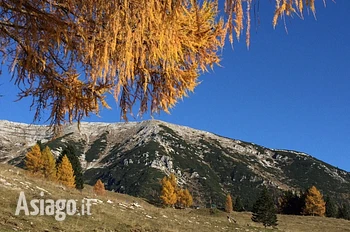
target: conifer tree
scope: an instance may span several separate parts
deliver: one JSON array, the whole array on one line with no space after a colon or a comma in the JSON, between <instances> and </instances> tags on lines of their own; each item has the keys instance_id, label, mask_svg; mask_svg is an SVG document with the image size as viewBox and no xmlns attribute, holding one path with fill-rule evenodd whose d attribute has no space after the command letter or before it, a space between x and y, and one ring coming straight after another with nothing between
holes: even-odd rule
<instances>
[{"instance_id":1,"label":"conifer tree","mask_svg":"<svg viewBox=\"0 0 350 232\"><path fill-rule=\"evenodd\" d=\"M337 217L338 213L338 210L336 205L334 201L331 197L327 196L325 202L326 200L326 213L325 213L327 217L335 217L333 218Z\"/></svg>"},{"instance_id":2,"label":"conifer tree","mask_svg":"<svg viewBox=\"0 0 350 232\"><path fill-rule=\"evenodd\" d=\"M168 206L172 206L177 202L177 198L176 191L173 185L170 180L166 177L164 177L161 182L162 184L162 192L160 197L164 205Z\"/></svg>"},{"instance_id":3,"label":"conifer tree","mask_svg":"<svg viewBox=\"0 0 350 232\"><path fill-rule=\"evenodd\" d=\"M33 174L41 175L42 173L43 164L42 160L42 156L40 148L41 147L37 144L36 143L26 155L25 163L26 169L32 173Z\"/></svg>"},{"instance_id":4,"label":"conifer tree","mask_svg":"<svg viewBox=\"0 0 350 232\"><path fill-rule=\"evenodd\" d=\"M176 174L171 173L168 178L168 179L176 191L177 189L178 191L177 179L175 175Z\"/></svg>"},{"instance_id":5,"label":"conifer tree","mask_svg":"<svg viewBox=\"0 0 350 232\"><path fill-rule=\"evenodd\" d=\"M178 189L176 192L177 200L176 205L178 205L180 207L188 207L192 206L193 202L193 198L188 189Z\"/></svg>"},{"instance_id":6,"label":"conifer tree","mask_svg":"<svg viewBox=\"0 0 350 232\"><path fill-rule=\"evenodd\" d=\"M264 187L259 197L255 203L253 207L253 212L252 221L257 222L263 223L264 227L271 226L276 226L277 224L277 220L276 209L272 198L266 187Z\"/></svg>"},{"instance_id":7,"label":"conifer tree","mask_svg":"<svg viewBox=\"0 0 350 232\"><path fill-rule=\"evenodd\" d=\"M184 194L184 190L182 189L178 189L176 192L177 202L176 200L176 205L179 207L185 207L186 203L185 195Z\"/></svg>"},{"instance_id":8,"label":"conifer tree","mask_svg":"<svg viewBox=\"0 0 350 232\"><path fill-rule=\"evenodd\" d=\"M192 196L189 191L190 190L186 189L184 190L183 191L184 205L185 207L189 207L192 206L193 202L193 200Z\"/></svg>"},{"instance_id":9,"label":"conifer tree","mask_svg":"<svg viewBox=\"0 0 350 232\"><path fill-rule=\"evenodd\" d=\"M307 190L305 200L305 206L303 212L304 215L320 216L324 216L325 214L326 209L322 194L319 191L314 185Z\"/></svg>"},{"instance_id":10,"label":"conifer tree","mask_svg":"<svg viewBox=\"0 0 350 232\"><path fill-rule=\"evenodd\" d=\"M65 185L68 187L75 187L75 181L74 172L71 164L67 156L64 156L62 159L61 163L58 165L57 174L57 180L64 185Z\"/></svg>"},{"instance_id":11,"label":"conifer tree","mask_svg":"<svg viewBox=\"0 0 350 232\"><path fill-rule=\"evenodd\" d=\"M338 213L337 217L340 218L348 220L350 220L350 210L349 206L345 203L344 203L339 207L338 212Z\"/></svg>"},{"instance_id":12,"label":"conifer tree","mask_svg":"<svg viewBox=\"0 0 350 232\"><path fill-rule=\"evenodd\" d=\"M74 171L75 181L76 188L81 190L82 189L84 188L84 181L81 164L78 157L76 149L71 145L70 144L65 148L63 149L58 159L58 163L60 163L64 155L66 155L72 165Z\"/></svg>"},{"instance_id":13,"label":"conifer tree","mask_svg":"<svg viewBox=\"0 0 350 232\"><path fill-rule=\"evenodd\" d=\"M231 213L233 210L233 206L232 199L230 194L227 194L226 199L225 207L225 211L228 213Z\"/></svg>"},{"instance_id":14,"label":"conifer tree","mask_svg":"<svg viewBox=\"0 0 350 232\"><path fill-rule=\"evenodd\" d=\"M240 212L244 211L244 207L241 199L240 196L237 196L235 201L235 205L234 210L238 212Z\"/></svg>"},{"instance_id":15,"label":"conifer tree","mask_svg":"<svg viewBox=\"0 0 350 232\"><path fill-rule=\"evenodd\" d=\"M303 208L305 204L305 197L303 192L301 192L298 194L294 192L290 191L287 191L283 193L283 194L279 199L279 212L283 214L294 215L301 215Z\"/></svg>"},{"instance_id":16,"label":"conifer tree","mask_svg":"<svg viewBox=\"0 0 350 232\"><path fill-rule=\"evenodd\" d=\"M94 186L93 188L93 192L97 195L105 195L105 188L103 183L99 178L98 180Z\"/></svg>"},{"instance_id":17,"label":"conifer tree","mask_svg":"<svg viewBox=\"0 0 350 232\"><path fill-rule=\"evenodd\" d=\"M44 177L50 180L55 180L56 178L56 161L49 147L46 146L42 152L41 158L42 156L42 161L43 165L42 170Z\"/></svg>"}]
</instances>

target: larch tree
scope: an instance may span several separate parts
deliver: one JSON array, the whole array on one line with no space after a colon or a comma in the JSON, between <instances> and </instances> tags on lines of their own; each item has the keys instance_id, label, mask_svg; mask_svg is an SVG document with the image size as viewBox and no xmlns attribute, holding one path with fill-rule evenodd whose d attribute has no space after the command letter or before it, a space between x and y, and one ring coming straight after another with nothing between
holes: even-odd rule
<instances>
[{"instance_id":1,"label":"larch tree","mask_svg":"<svg viewBox=\"0 0 350 232\"><path fill-rule=\"evenodd\" d=\"M185 207L186 203L185 195L184 194L184 190L182 189L178 189L180 190L176 191L176 195L177 199L176 204L178 207Z\"/></svg>"},{"instance_id":2,"label":"larch tree","mask_svg":"<svg viewBox=\"0 0 350 232\"><path fill-rule=\"evenodd\" d=\"M176 178L175 174L171 173L168 178L168 179L176 191L179 189L178 186L177 182L177 178Z\"/></svg>"},{"instance_id":3,"label":"larch tree","mask_svg":"<svg viewBox=\"0 0 350 232\"><path fill-rule=\"evenodd\" d=\"M250 43L251 12L259 12L254 0L225 0L224 11L226 15L219 15L219 0L149 0L146 5L143 0L82 0L59 1L31 0L22 1L14 0L2 0L0 6L0 52L2 60L8 64L16 85L20 88L19 98L31 97L36 111L34 119L39 119L43 110L48 110L50 123L57 129L65 122L79 121L92 113L98 114L101 107L109 108L106 99L107 94L112 94L120 106L122 119L127 119L127 114L132 114L133 105L140 105L137 113L141 115L149 109L153 114L162 110L166 112L197 86L199 75L220 62L220 56L227 34L232 45L235 37L240 38L244 33L247 47ZM272 19L273 26L277 25L278 19L295 15L302 17L306 8L315 14L315 0L273 0L276 7Z\"/></svg>"},{"instance_id":4,"label":"larch tree","mask_svg":"<svg viewBox=\"0 0 350 232\"><path fill-rule=\"evenodd\" d=\"M321 193L320 192L314 185L307 190L305 198L305 204L303 212L304 215L320 216L324 216L326 211L326 207L325 206L326 204Z\"/></svg>"},{"instance_id":5,"label":"larch tree","mask_svg":"<svg viewBox=\"0 0 350 232\"><path fill-rule=\"evenodd\" d=\"M67 156L64 156L62 159L61 163L58 165L57 172L57 179L59 182L60 183L68 187L74 188L75 186L75 181L74 172L71 164Z\"/></svg>"},{"instance_id":6,"label":"larch tree","mask_svg":"<svg viewBox=\"0 0 350 232\"><path fill-rule=\"evenodd\" d=\"M232 198L230 194L227 194L226 199L225 206L225 210L227 213L231 213L233 210L233 205Z\"/></svg>"},{"instance_id":7,"label":"larch tree","mask_svg":"<svg viewBox=\"0 0 350 232\"><path fill-rule=\"evenodd\" d=\"M49 147L47 145L42 152L42 161L43 165L42 170L44 177L50 180L56 180L56 162L55 158L52 153Z\"/></svg>"},{"instance_id":8,"label":"larch tree","mask_svg":"<svg viewBox=\"0 0 350 232\"><path fill-rule=\"evenodd\" d=\"M183 190L184 206L187 207L191 207L193 204L193 198L188 189L184 189L186 190Z\"/></svg>"},{"instance_id":9,"label":"larch tree","mask_svg":"<svg viewBox=\"0 0 350 232\"><path fill-rule=\"evenodd\" d=\"M40 151L40 146L37 144L36 143L26 155L25 162L26 169L32 173L33 174L37 175L41 175L42 173L43 166L41 150Z\"/></svg>"},{"instance_id":10,"label":"larch tree","mask_svg":"<svg viewBox=\"0 0 350 232\"><path fill-rule=\"evenodd\" d=\"M97 195L103 196L104 194L105 196L105 187L103 183L100 179L98 179L93 188L93 192Z\"/></svg>"},{"instance_id":11,"label":"larch tree","mask_svg":"<svg viewBox=\"0 0 350 232\"><path fill-rule=\"evenodd\" d=\"M60 163L64 155L66 155L72 165L74 171L75 181L75 187L80 190L84 188L84 181L81 164L76 150L73 146L69 144L68 146L63 149L58 159L58 163Z\"/></svg>"},{"instance_id":12,"label":"larch tree","mask_svg":"<svg viewBox=\"0 0 350 232\"><path fill-rule=\"evenodd\" d=\"M160 197L164 205L169 206L173 206L177 201L177 196L176 191L174 187L170 181L167 177L164 177L161 182L162 186L162 190L161 195Z\"/></svg>"}]
</instances>

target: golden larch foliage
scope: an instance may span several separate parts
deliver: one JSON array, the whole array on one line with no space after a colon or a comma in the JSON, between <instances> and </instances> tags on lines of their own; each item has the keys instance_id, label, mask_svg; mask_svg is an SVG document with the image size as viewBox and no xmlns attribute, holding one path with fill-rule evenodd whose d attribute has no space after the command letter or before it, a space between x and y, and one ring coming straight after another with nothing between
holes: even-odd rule
<instances>
[{"instance_id":1,"label":"golden larch foliage","mask_svg":"<svg viewBox=\"0 0 350 232\"><path fill-rule=\"evenodd\" d=\"M182 193L183 197L184 205L185 207L189 207L192 206L193 202L193 200L192 196L189 191L190 190L187 189L183 190L183 195Z\"/></svg>"},{"instance_id":2,"label":"golden larch foliage","mask_svg":"<svg viewBox=\"0 0 350 232\"><path fill-rule=\"evenodd\" d=\"M225 206L225 210L227 213L231 213L233 210L233 205L232 198L230 194L227 194L226 199Z\"/></svg>"},{"instance_id":3,"label":"golden larch foliage","mask_svg":"<svg viewBox=\"0 0 350 232\"><path fill-rule=\"evenodd\" d=\"M8 62L16 84L20 87L20 98L32 97L33 105L36 109L35 119L39 118L43 110L50 111L49 117L51 125L58 130L64 122L80 121L91 113L98 114L101 107L109 108L106 99L107 94L112 94L120 106L122 119L127 120L127 114L132 114L133 105L139 105L138 114L141 115L148 110L155 114L161 110L166 112L198 85L198 76L220 62L220 55L228 32L232 46L234 36L239 38L245 29L247 47L250 40L250 11L256 12L257 4L251 0L225 0L226 19L219 17L219 0L148 0L146 5L144 0L80 0L58 1L28 0L24 1L12 0L3 0L0 7L0 45L3 61ZM276 27L279 18L296 14L301 18L305 7L315 13L314 0L273 0L276 6L272 23Z\"/></svg>"},{"instance_id":4,"label":"golden larch foliage","mask_svg":"<svg viewBox=\"0 0 350 232\"><path fill-rule=\"evenodd\" d=\"M42 152L41 158L42 156L42 161L43 167L42 165L42 170L44 177L50 180L56 180L56 161L49 147L47 145Z\"/></svg>"},{"instance_id":5,"label":"golden larch foliage","mask_svg":"<svg viewBox=\"0 0 350 232\"><path fill-rule=\"evenodd\" d=\"M326 205L322 195L318 189L314 186L313 186L307 190L306 195L305 202L305 206L303 212L306 215L320 216L324 216L326 209L325 205Z\"/></svg>"},{"instance_id":6,"label":"golden larch foliage","mask_svg":"<svg viewBox=\"0 0 350 232\"><path fill-rule=\"evenodd\" d=\"M176 174L171 173L168 178L168 179L176 191L178 189L177 180L176 176L174 175Z\"/></svg>"},{"instance_id":7,"label":"golden larch foliage","mask_svg":"<svg viewBox=\"0 0 350 232\"><path fill-rule=\"evenodd\" d=\"M167 177L164 177L161 182L162 186L162 190L161 195L160 197L164 205L169 206L173 206L177 201L177 196L176 191L174 187L170 181Z\"/></svg>"},{"instance_id":8,"label":"golden larch foliage","mask_svg":"<svg viewBox=\"0 0 350 232\"><path fill-rule=\"evenodd\" d=\"M75 186L75 182L74 171L70 162L66 155L62 158L61 164L60 162L57 169L57 179L59 182L60 183L68 187L74 188Z\"/></svg>"},{"instance_id":9,"label":"golden larch foliage","mask_svg":"<svg viewBox=\"0 0 350 232\"><path fill-rule=\"evenodd\" d=\"M177 200L176 204L181 207L188 207L192 206L193 202L193 198L188 189L179 189L176 194L177 196Z\"/></svg>"},{"instance_id":10,"label":"golden larch foliage","mask_svg":"<svg viewBox=\"0 0 350 232\"><path fill-rule=\"evenodd\" d=\"M105 187L103 183L100 179L98 179L93 188L93 192L97 195L101 195L101 196L105 195Z\"/></svg>"},{"instance_id":11,"label":"golden larch foliage","mask_svg":"<svg viewBox=\"0 0 350 232\"><path fill-rule=\"evenodd\" d=\"M37 175L41 175L42 174L43 164L42 156L40 148L41 147L37 144L36 143L26 155L25 164L27 170L33 174Z\"/></svg>"},{"instance_id":12,"label":"golden larch foliage","mask_svg":"<svg viewBox=\"0 0 350 232\"><path fill-rule=\"evenodd\" d=\"M176 205L180 206L185 207L186 202L184 194L184 190L182 189L178 189L178 191L176 191L177 201L176 200Z\"/></svg>"}]
</instances>

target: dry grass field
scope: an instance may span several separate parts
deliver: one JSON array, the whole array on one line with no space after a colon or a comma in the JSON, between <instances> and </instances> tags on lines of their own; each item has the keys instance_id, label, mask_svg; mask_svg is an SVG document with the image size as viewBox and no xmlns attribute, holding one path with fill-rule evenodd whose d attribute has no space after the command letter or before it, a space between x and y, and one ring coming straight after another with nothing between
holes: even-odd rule
<instances>
[{"instance_id":1,"label":"dry grass field","mask_svg":"<svg viewBox=\"0 0 350 232\"><path fill-rule=\"evenodd\" d=\"M265 229L261 224L254 223L250 220L251 214L247 212L241 213L234 212L232 215L237 221L237 223L230 223L227 219L227 215L223 212L219 211L213 214L209 209L183 209L162 208L156 207L138 198L112 192L107 192L105 196L101 197L94 196L91 186L86 186L82 192L72 189L66 189L58 184L30 176L26 171L12 166L0 164L0 231L103 231L131 231L135 232L148 231L187 231L206 231L210 232L219 231L291 231L295 232L302 231L310 231L314 232L319 231L328 232L337 231L341 232L350 231L350 221L320 217L294 216L278 215L278 224L277 228L269 228ZM62 221L56 221L54 216L25 216L22 210L20 215L16 216L15 212L20 191L24 191L28 204L31 199L73 199L79 202L84 198L88 198L95 199L91 207L91 215L77 216L79 215L68 216ZM44 196L40 197L40 192L44 192Z\"/></svg>"}]
</instances>

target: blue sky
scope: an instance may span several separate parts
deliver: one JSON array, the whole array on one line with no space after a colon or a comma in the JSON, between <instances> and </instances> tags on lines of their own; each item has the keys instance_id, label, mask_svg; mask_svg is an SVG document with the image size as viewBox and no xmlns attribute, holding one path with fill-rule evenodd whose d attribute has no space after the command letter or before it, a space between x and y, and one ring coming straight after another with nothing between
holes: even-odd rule
<instances>
[{"instance_id":1,"label":"blue sky","mask_svg":"<svg viewBox=\"0 0 350 232\"><path fill-rule=\"evenodd\" d=\"M228 43L223 52L221 67L215 67L213 71L200 77L201 83L189 97L182 100L172 109L170 115L162 113L153 118L212 132L224 136L256 143L271 148L289 149L305 152L319 159L350 172L350 162L349 158L350 148L350 43L349 16L350 1L346 0L328 1L325 9L321 0L316 0L317 20L306 12L304 21L298 18L287 19L288 35L281 20L275 31L271 25L274 6L268 1L262 0L260 14L261 23L256 31L253 24L251 47L247 51L243 37L241 42L235 42L234 51ZM30 99L14 102L17 90L9 80L10 76L4 72L0 79L0 93L6 96L0 98L0 119L31 123L35 112L29 112ZM94 116L85 120L87 121L120 122L119 109L112 103L113 110L102 110L100 118ZM145 115L142 119L149 119L150 115Z\"/></svg>"}]
</instances>

